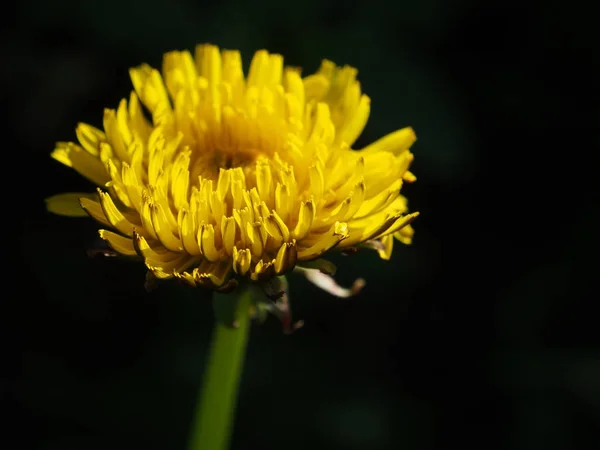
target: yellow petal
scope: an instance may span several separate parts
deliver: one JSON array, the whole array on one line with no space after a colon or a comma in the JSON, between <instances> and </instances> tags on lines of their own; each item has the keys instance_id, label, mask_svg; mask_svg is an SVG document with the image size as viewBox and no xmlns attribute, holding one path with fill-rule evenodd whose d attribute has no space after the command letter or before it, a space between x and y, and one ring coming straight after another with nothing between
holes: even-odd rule
<instances>
[{"instance_id":1,"label":"yellow petal","mask_svg":"<svg viewBox=\"0 0 600 450\"><path fill-rule=\"evenodd\" d=\"M110 195L102 191L98 187L98 192L102 208L104 215L112 226L122 233L128 236L133 236L134 227L132 223L128 221L115 205Z\"/></svg>"},{"instance_id":2,"label":"yellow petal","mask_svg":"<svg viewBox=\"0 0 600 450\"><path fill-rule=\"evenodd\" d=\"M236 50L225 50L221 52L222 62L222 79L230 87L231 93L231 101L236 105L240 105L243 100L244 91L246 82L244 78L241 56L240 52Z\"/></svg>"},{"instance_id":3,"label":"yellow petal","mask_svg":"<svg viewBox=\"0 0 600 450\"><path fill-rule=\"evenodd\" d=\"M202 266L193 270L193 275L196 282L208 288L213 288L221 286L224 284L232 268L231 261L223 261L207 266L202 265Z\"/></svg>"},{"instance_id":4,"label":"yellow petal","mask_svg":"<svg viewBox=\"0 0 600 450\"><path fill-rule=\"evenodd\" d=\"M353 217L355 219L366 217L384 209L392 203L397 197L402 184L402 180L396 180L389 188L380 192L372 198L363 201L360 207Z\"/></svg>"},{"instance_id":5,"label":"yellow petal","mask_svg":"<svg viewBox=\"0 0 600 450\"><path fill-rule=\"evenodd\" d=\"M235 272L239 275L243 276L247 273L250 268L251 262L251 253L249 249L244 249L238 250L236 246L233 249L233 268Z\"/></svg>"},{"instance_id":6,"label":"yellow petal","mask_svg":"<svg viewBox=\"0 0 600 450\"><path fill-rule=\"evenodd\" d=\"M294 229L291 234L292 238L299 240L305 237L308 233L312 225L315 215L315 210L313 204L310 200L306 202L302 202L300 208L298 221Z\"/></svg>"},{"instance_id":7,"label":"yellow petal","mask_svg":"<svg viewBox=\"0 0 600 450\"><path fill-rule=\"evenodd\" d=\"M151 129L150 125L144 115L140 102L139 98L133 90L130 94L129 105L129 114L131 127L134 132L134 138L137 134L141 141L145 142L147 139Z\"/></svg>"},{"instance_id":8,"label":"yellow petal","mask_svg":"<svg viewBox=\"0 0 600 450\"><path fill-rule=\"evenodd\" d=\"M164 262L176 259L179 255L175 252L169 251L153 240L153 246L151 247L147 239L136 231L134 231L133 238L134 247L139 255L149 259L153 265L158 265Z\"/></svg>"},{"instance_id":9,"label":"yellow petal","mask_svg":"<svg viewBox=\"0 0 600 450\"><path fill-rule=\"evenodd\" d=\"M260 234L261 224L257 222L253 224L247 221L246 226L246 235L248 239L250 248L252 253L255 257L261 257L263 252L264 246L263 241Z\"/></svg>"},{"instance_id":10,"label":"yellow petal","mask_svg":"<svg viewBox=\"0 0 600 450\"><path fill-rule=\"evenodd\" d=\"M73 143L59 142L56 148L50 155L55 159L65 165L74 169L83 176L101 187L110 180L107 172L100 160Z\"/></svg>"},{"instance_id":11,"label":"yellow petal","mask_svg":"<svg viewBox=\"0 0 600 450\"><path fill-rule=\"evenodd\" d=\"M378 248L377 251L381 259L386 260L390 260L393 248L394 239L392 234L385 236L381 238L382 248Z\"/></svg>"},{"instance_id":12,"label":"yellow petal","mask_svg":"<svg viewBox=\"0 0 600 450\"><path fill-rule=\"evenodd\" d=\"M256 182L258 193L261 199L262 200L268 203L271 198L272 192L272 176L271 169L269 165L265 163L258 163L256 166Z\"/></svg>"},{"instance_id":13,"label":"yellow petal","mask_svg":"<svg viewBox=\"0 0 600 450\"><path fill-rule=\"evenodd\" d=\"M340 221L345 217L347 217L347 213L349 212L352 201L352 197L348 197L345 199L329 213L321 212L320 216L315 220L313 224L313 228L318 229L322 228L329 225L334 222Z\"/></svg>"},{"instance_id":14,"label":"yellow petal","mask_svg":"<svg viewBox=\"0 0 600 450\"><path fill-rule=\"evenodd\" d=\"M271 279L275 274L274 261L269 261L265 262L260 259L254 267L251 273L251 279L256 281L257 280L261 281Z\"/></svg>"},{"instance_id":15,"label":"yellow petal","mask_svg":"<svg viewBox=\"0 0 600 450\"><path fill-rule=\"evenodd\" d=\"M224 248L228 255L232 255L236 237L236 223L234 217L224 217L221 223L221 234Z\"/></svg>"},{"instance_id":16,"label":"yellow petal","mask_svg":"<svg viewBox=\"0 0 600 450\"><path fill-rule=\"evenodd\" d=\"M80 204L82 209L94 219L100 223L105 226L111 227L112 225L108 220L105 215L103 210L99 202L92 200L88 198L80 198Z\"/></svg>"},{"instance_id":17,"label":"yellow petal","mask_svg":"<svg viewBox=\"0 0 600 450\"><path fill-rule=\"evenodd\" d=\"M140 218L142 226L145 231L144 235L153 239L157 240L158 238L154 230L154 226L152 222L152 215L151 211L153 202L151 196L145 189L142 193L142 205L140 213Z\"/></svg>"},{"instance_id":18,"label":"yellow petal","mask_svg":"<svg viewBox=\"0 0 600 450\"><path fill-rule=\"evenodd\" d=\"M340 134L337 138L337 142L348 144L346 145L351 146L361 134L368 120L370 112L370 99L366 95L362 95L358 106L351 116L349 121L345 124Z\"/></svg>"},{"instance_id":19,"label":"yellow petal","mask_svg":"<svg viewBox=\"0 0 600 450\"><path fill-rule=\"evenodd\" d=\"M316 259L324 253L337 245L342 241L348 237L348 228L346 223L336 222L327 233L311 237L310 235L305 239L299 242L299 245L303 245L309 244L310 246L298 249L298 259L305 260Z\"/></svg>"},{"instance_id":20,"label":"yellow petal","mask_svg":"<svg viewBox=\"0 0 600 450\"><path fill-rule=\"evenodd\" d=\"M274 266L276 274L279 275L283 274L293 269L298 257L298 253L295 239L291 242L287 242L282 245L278 251L275 259Z\"/></svg>"},{"instance_id":21,"label":"yellow petal","mask_svg":"<svg viewBox=\"0 0 600 450\"><path fill-rule=\"evenodd\" d=\"M183 247L180 239L174 235L172 228L169 224L164 210L160 204L152 203L150 207L153 228L156 235L163 246L169 250L176 252L183 251Z\"/></svg>"},{"instance_id":22,"label":"yellow petal","mask_svg":"<svg viewBox=\"0 0 600 450\"><path fill-rule=\"evenodd\" d=\"M194 255L200 255L201 253L197 238L197 233L194 228L193 217L186 208L180 210L179 221L179 231L183 247L187 253Z\"/></svg>"},{"instance_id":23,"label":"yellow petal","mask_svg":"<svg viewBox=\"0 0 600 450\"><path fill-rule=\"evenodd\" d=\"M134 231L133 240L134 248L139 255L143 257L148 268L159 278L168 278L172 276L174 272L181 272L191 265L200 261L200 257L195 257L182 253L172 252L161 246L151 247L148 241L138 233Z\"/></svg>"},{"instance_id":24,"label":"yellow petal","mask_svg":"<svg viewBox=\"0 0 600 450\"><path fill-rule=\"evenodd\" d=\"M116 117L117 121L117 126L118 138L122 141L123 145L123 149L128 159L130 156L127 150L134 140L133 133L135 130L135 125L130 129L130 124L129 111L126 99L122 99L119 104ZM105 131L109 140L113 140L108 132L109 131L105 127Z\"/></svg>"},{"instance_id":25,"label":"yellow petal","mask_svg":"<svg viewBox=\"0 0 600 450\"><path fill-rule=\"evenodd\" d=\"M205 258L210 262L216 262L220 260L224 253L218 249L215 243L215 232L213 224L204 224L199 228L198 235L198 240L200 244L200 248L203 256Z\"/></svg>"},{"instance_id":26,"label":"yellow petal","mask_svg":"<svg viewBox=\"0 0 600 450\"><path fill-rule=\"evenodd\" d=\"M269 85L275 88L281 84L283 73L283 57L279 54L270 54L269 61L269 71L267 77L267 81Z\"/></svg>"},{"instance_id":27,"label":"yellow petal","mask_svg":"<svg viewBox=\"0 0 600 450\"><path fill-rule=\"evenodd\" d=\"M142 189L137 177L135 169L127 163L123 163L122 168L122 181L129 199L134 208L139 212L141 212L142 206Z\"/></svg>"},{"instance_id":28,"label":"yellow petal","mask_svg":"<svg viewBox=\"0 0 600 450\"><path fill-rule=\"evenodd\" d=\"M251 61L247 79L248 86L259 86L263 85L267 83L269 78L269 71L270 67L269 62L269 53L265 50L258 50L254 55Z\"/></svg>"},{"instance_id":29,"label":"yellow petal","mask_svg":"<svg viewBox=\"0 0 600 450\"><path fill-rule=\"evenodd\" d=\"M119 126L117 118L117 114L115 109L104 109L103 125L106 133L107 139L110 143L116 157L120 161L124 161L129 162L129 156L125 142L121 133L119 130ZM126 111L126 100L122 99L118 108L122 111ZM127 133L131 133L130 132L127 128Z\"/></svg>"},{"instance_id":30,"label":"yellow petal","mask_svg":"<svg viewBox=\"0 0 600 450\"><path fill-rule=\"evenodd\" d=\"M194 90L198 75L190 51L173 51L165 54L163 58L163 73L165 76L165 83L169 92L173 98L177 98L178 93L182 90Z\"/></svg>"},{"instance_id":31,"label":"yellow petal","mask_svg":"<svg viewBox=\"0 0 600 450\"><path fill-rule=\"evenodd\" d=\"M417 179L417 177L411 172L407 170L403 175L403 180L409 183L415 182Z\"/></svg>"},{"instance_id":32,"label":"yellow petal","mask_svg":"<svg viewBox=\"0 0 600 450\"><path fill-rule=\"evenodd\" d=\"M83 148L93 156L99 156L99 149L100 143L106 141L106 136L104 132L90 125L83 123L79 123L76 129L76 133L78 140Z\"/></svg>"},{"instance_id":33,"label":"yellow petal","mask_svg":"<svg viewBox=\"0 0 600 450\"><path fill-rule=\"evenodd\" d=\"M393 236L401 242L406 245L410 245L412 243L412 239L414 235L414 230L410 224L409 224L394 233Z\"/></svg>"},{"instance_id":34,"label":"yellow petal","mask_svg":"<svg viewBox=\"0 0 600 450\"><path fill-rule=\"evenodd\" d=\"M217 183L217 190L218 196L221 201L225 201L226 195L229 190L230 185L231 181L232 170L226 170L221 168L219 172Z\"/></svg>"},{"instance_id":35,"label":"yellow petal","mask_svg":"<svg viewBox=\"0 0 600 450\"><path fill-rule=\"evenodd\" d=\"M320 74L314 74L308 76L304 78L304 90L306 94L306 99L320 99L324 97L326 93L329 88L330 84L329 80L324 76Z\"/></svg>"},{"instance_id":36,"label":"yellow petal","mask_svg":"<svg viewBox=\"0 0 600 450\"><path fill-rule=\"evenodd\" d=\"M410 148L412 144L416 141L416 135L414 131L411 127L406 127L387 135L374 142L361 150L360 153L383 152L390 152L397 155Z\"/></svg>"},{"instance_id":37,"label":"yellow petal","mask_svg":"<svg viewBox=\"0 0 600 450\"><path fill-rule=\"evenodd\" d=\"M275 207L282 220L285 222L289 215L290 210L295 200L291 198L289 189L286 184L282 184L278 182L275 191Z\"/></svg>"},{"instance_id":38,"label":"yellow petal","mask_svg":"<svg viewBox=\"0 0 600 450\"><path fill-rule=\"evenodd\" d=\"M322 167L318 164L314 164L309 168L309 172L310 182L309 191L313 196L316 203L319 204L324 191L325 183L323 171Z\"/></svg>"},{"instance_id":39,"label":"yellow petal","mask_svg":"<svg viewBox=\"0 0 600 450\"><path fill-rule=\"evenodd\" d=\"M160 72L146 64L130 69L130 77L135 90L138 96L143 103L153 114L162 108L170 108L170 106L167 92L161 76Z\"/></svg>"},{"instance_id":40,"label":"yellow petal","mask_svg":"<svg viewBox=\"0 0 600 450\"><path fill-rule=\"evenodd\" d=\"M302 116L305 102L304 86L301 78L299 73L294 70L286 69L284 77L285 83L286 92L290 93L296 100L293 104L297 105L297 109L289 111L291 115L301 120Z\"/></svg>"},{"instance_id":41,"label":"yellow petal","mask_svg":"<svg viewBox=\"0 0 600 450\"><path fill-rule=\"evenodd\" d=\"M200 261L200 257L191 257L185 254L181 254L177 258L171 261L164 263L159 266L154 266L146 262L146 265L155 277L162 279L172 278L175 274L183 272Z\"/></svg>"},{"instance_id":42,"label":"yellow petal","mask_svg":"<svg viewBox=\"0 0 600 450\"><path fill-rule=\"evenodd\" d=\"M173 274L175 278L177 278L183 281L187 284L192 287L196 287L196 283L193 276L190 272L184 271L182 272L176 272Z\"/></svg>"},{"instance_id":43,"label":"yellow petal","mask_svg":"<svg viewBox=\"0 0 600 450\"><path fill-rule=\"evenodd\" d=\"M46 207L48 211L58 215L73 217L87 217L88 213L82 208L80 200L82 198L95 199L98 197L94 194L86 193L65 193L61 194L58 194L45 199Z\"/></svg>"},{"instance_id":44,"label":"yellow petal","mask_svg":"<svg viewBox=\"0 0 600 450\"><path fill-rule=\"evenodd\" d=\"M388 227L384 232L383 230L378 234L374 237L381 237L384 233L387 234L389 233L392 234L400 230L411 223L420 215L419 211L414 213L408 214L397 218L392 225Z\"/></svg>"},{"instance_id":45,"label":"yellow petal","mask_svg":"<svg viewBox=\"0 0 600 450\"><path fill-rule=\"evenodd\" d=\"M280 245L281 241L287 242L290 236L288 227L282 220L279 216L276 211L272 211L266 218L264 222L264 226L268 234Z\"/></svg>"},{"instance_id":46,"label":"yellow petal","mask_svg":"<svg viewBox=\"0 0 600 450\"><path fill-rule=\"evenodd\" d=\"M206 79L211 87L216 87L220 85L222 73L222 68L221 53L216 45L204 44L206 45L198 45L196 48L195 58L197 66L198 74Z\"/></svg>"},{"instance_id":47,"label":"yellow petal","mask_svg":"<svg viewBox=\"0 0 600 450\"><path fill-rule=\"evenodd\" d=\"M408 170L411 164L414 159L414 154L407 150L402 153L396 157L397 170L404 175ZM407 178L411 179L410 174ZM413 174L413 178L417 179L416 178Z\"/></svg>"},{"instance_id":48,"label":"yellow petal","mask_svg":"<svg viewBox=\"0 0 600 450\"><path fill-rule=\"evenodd\" d=\"M316 114L310 138L310 141L330 145L333 143L335 136L335 127L331 120L330 109L326 103L318 103L317 106Z\"/></svg>"},{"instance_id":49,"label":"yellow petal","mask_svg":"<svg viewBox=\"0 0 600 450\"><path fill-rule=\"evenodd\" d=\"M136 256L137 253L134 247L132 238L126 238L113 232L107 230L101 229L99 232L100 237L108 243L112 249L116 251L121 254L128 256Z\"/></svg>"},{"instance_id":50,"label":"yellow petal","mask_svg":"<svg viewBox=\"0 0 600 450\"><path fill-rule=\"evenodd\" d=\"M403 172L400 169L399 157L395 157L392 153L386 152L375 152L364 155L365 167L364 178L366 186L366 198L368 199L387 189L393 183L402 177Z\"/></svg>"},{"instance_id":51,"label":"yellow petal","mask_svg":"<svg viewBox=\"0 0 600 450\"><path fill-rule=\"evenodd\" d=\"M346 221L350 220L355 216L362 205L364 201L366 193L366 189L364 181L360 181L355 187L353 191L350 192L349 197L351 201L349 208L344 217L342 217L342 221Z\"/></svg>"},{"instance_id":52,"label":"yellow petal","mask_svg":"<svg viewBox=\"0 0 600 450\"><path fill-rule=\"evenodd\" d=\"M108 161L107 168L109 174L111 178L111 181L107 182L106 187L111 193L116 198L120 201L122 205L128 208L133 208L133 205L130 199L127 191L125 186L122 181L121 176L122 171L118 170L113 160L112 159Z\"/></svg>"},{"instance_id":53,"label":"yellow petal","mask_svg":"<svg viewBox=\"0 0 600 450\"><path fill-rule=\"evenodd\" d=\"M397 213L387 217L383 220L374 220L365 228L357 230L351 228L350 233L350 237L344 242L344 246L350 246L358 243L367 241L372 239L376 239L384 235L393 233L410 223L420 214L418 213L414 213L406 215L402 213Z\"/></svg>"}]
</instances>

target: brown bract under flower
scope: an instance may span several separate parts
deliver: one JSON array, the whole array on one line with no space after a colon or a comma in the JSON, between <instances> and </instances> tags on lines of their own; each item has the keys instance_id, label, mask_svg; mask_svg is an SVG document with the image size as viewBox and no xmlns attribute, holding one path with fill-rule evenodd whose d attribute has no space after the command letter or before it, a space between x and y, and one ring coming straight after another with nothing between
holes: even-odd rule
<instances>
[{"instance_id":1,"label":"brown bract under flower","mask_svg":"<svg viewBox=\"0 0 600 450\"><path fill-rule=\"evenodd\" d=\"M412 128L403 128L358 151L350 148L365 126L370 112L370 99L361 92L354 67L338 67L326 60L315 74L302 78L297 68L284 68L282 56L261 50L254 55L246 78L239 53L203 44L196 49L195 59L188 51L166 53L162 73L144 64L130 71L134 89L128 101L123 99L116 110L105 110L103 130L79 123L76 132L79 143L59 142L52 156L99 185L97 196L80 198L81 208L105 227L99 234L116 251L124 255L140 255L151 272L158 278L178 277L190 284L225 290L234 287L240 277L263 280L286 273L297 264L319 258L332 249L349 249L368 242L387 260L391 254L394 236L405 244L410 243L413 231L410 225L418 213L407 214L407 200L399 194L402 183L416 180L409 168L414 155L408 150L416 139ZM49 199L49 209L61 213L78 215L69 204L72 194ZM144 106L152 117L147 120Z\"/></svg>"}]
</instances>

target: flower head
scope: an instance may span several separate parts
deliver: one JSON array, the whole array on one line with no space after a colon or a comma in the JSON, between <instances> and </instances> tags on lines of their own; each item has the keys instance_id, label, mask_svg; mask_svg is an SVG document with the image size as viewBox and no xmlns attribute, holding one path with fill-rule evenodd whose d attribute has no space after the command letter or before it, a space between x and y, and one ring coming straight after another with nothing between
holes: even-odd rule
<instances>
[{"instance_id":1,"label":"flower head","mask_svg":"<svg viewBox=\"0 0 600 450\"><path fill-rule=\"evenodd\" d=\"M142 257L150 272L158 278L178 277L190 284L223 290L235 286L236 279L267 280L290 271L295 265L314 260L332 249L348 249L363 245L375 248L385 260L390 256L394 237L409 244L413 231L410 224L418 213L407 214L407 201L399 192L403 182L415 181L408 169L414 155L408 150L416 138L411 128L401 129L356 152L351 147L366 125L370 110L370 99L361 92L356 69L324 61L316 73L302 78L299 69L284 67L282 56L262 50L253 55L248 75L244 76L240 53L200 44L195 53L174 51L164 55L162 73L145 64L130 70L134 92L115 109L104 110L103 130L81 123L75 130L79 143L59 142L51 156L98 185L97 195L79 198L81 208L104 226L99 234L118 254ZM57 212L71 213L63 204L73 195L50 198L49 208Z\"/></svg>"}]
</instances>

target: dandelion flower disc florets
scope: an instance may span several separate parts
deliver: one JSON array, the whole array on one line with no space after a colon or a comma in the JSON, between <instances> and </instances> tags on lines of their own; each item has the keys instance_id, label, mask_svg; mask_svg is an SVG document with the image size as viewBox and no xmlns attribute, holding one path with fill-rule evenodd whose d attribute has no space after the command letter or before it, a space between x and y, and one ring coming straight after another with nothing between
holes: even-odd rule
<instances>
[{"instance_id":1,"label":"dandelion flower disc florets","mask_svg":"<svg viewBox=\"0 0 600 450\"><path fill-rule=\"evenodd\" d=\"M394 237L409 244L413 231L409 224L417 214L407 214L407 200L399 194L402 182L415 181L408 169L414 155L408 150L416 138L411 128L401 129L358 151L351 148L367 122L371 100L361 92L354 67L338 67L326 60L315 74L302 78L299 69L284 67L282 56L262 50L254 54L247 77L243 72L240 52L223 50L211 45L199 45L194 56L189 51L167 53L164 58L162 72L145 65L131 69L130 74L134 89L128 101L123 99L116 110L105 110L102 130L81 123L75 130L79 143L59 142L52 156L98 185L97 196L80 198L81 208L104 226L99 235L119 254L142 257L149 270L158 278L177 277L191 284L223 289L237 279L266 280L291 270L296 264L316 259L329 250L354 248L367 242L387 260L391 253Z\"/></svg>"}]
</instances>

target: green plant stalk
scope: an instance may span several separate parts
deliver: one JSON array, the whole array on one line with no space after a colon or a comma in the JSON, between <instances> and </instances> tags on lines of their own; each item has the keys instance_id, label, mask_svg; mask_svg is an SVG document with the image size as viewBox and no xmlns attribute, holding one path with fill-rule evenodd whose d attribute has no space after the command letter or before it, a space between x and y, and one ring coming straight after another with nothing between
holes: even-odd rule
<instances>
[{"instance_id":1,"label":"green plant stalk","mask_svg":"<svg viewBox=\"0 0 600 450\"><path fill-rule=\"evenodd\" d=\"M236 292L227 296L235 296L235 313L236 327L226 326L217 319L212 339L212 344L197 404L188 444L188 450L227 450L230 441L239 385L250 328L250 314L251 296L250 289L240 286Z\"/></svg>"}]
</instances>

